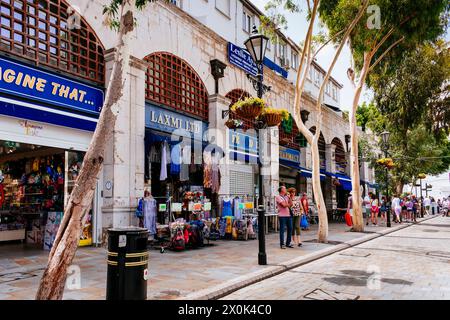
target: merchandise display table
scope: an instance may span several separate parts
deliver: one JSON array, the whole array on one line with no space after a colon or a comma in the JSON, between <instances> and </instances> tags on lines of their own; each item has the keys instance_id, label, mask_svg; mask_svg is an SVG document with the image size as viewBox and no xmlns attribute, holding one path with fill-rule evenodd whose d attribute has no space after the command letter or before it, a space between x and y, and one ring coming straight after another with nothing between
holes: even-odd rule
<instances>
[{"instance_id":1,"label":"merchandise display table","mask_svg":"<svg viewBox=\"0 0 450 320\"><path fill-rule=\"evenodd\" d=\"M0 241L4 241L25 240L25 229L19 229L17 230L5 230L0 232Z\"/></svg>"}]
</instances>

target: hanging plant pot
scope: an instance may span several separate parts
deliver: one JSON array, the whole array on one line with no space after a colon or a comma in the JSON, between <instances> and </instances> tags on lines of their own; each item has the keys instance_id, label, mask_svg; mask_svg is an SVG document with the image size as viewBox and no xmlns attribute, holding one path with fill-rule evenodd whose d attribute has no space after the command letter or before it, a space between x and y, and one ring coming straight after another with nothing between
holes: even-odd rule
<instances>
[{"instance_id":1,"label":"hanging plant pot","mask_svg":"<svg viewBox=\"0 0 450 320\"><path fill-rule=\"evenodd\" d=\"M281 124L282 120L288 120L290 115L289 112L285 109L265 108L262 112L261 116L260 117L269 127L278 126Z\"/></svg>"},{"instance_id":2,"label":"hanging plant pot","mask_svg":"<svg viewBox=\"0 0 450 320\"><path fill-rule=\"evenodd\" d=\"M238 129L243 127L243 122L240 120L232 119L228 119L225 123L226 126L230 129Z\"/></svg>"},{"instance_id":3,"label":"hanging plant pot","mask_svg":"<svg viewBox=\"0 0 450 320\"><path fill-rule=\"evenodd\" d=\"M267 113L262 116L262 117L265 122L269 127L278 126L280 125L282 119L281 114L277 113Z\"/></svg>"},{"instance_id":4,"label":"hanging plant pot","mask_svg":"<svg viewBox=\"0 0 450 320\"><path fill-rule=\"evenodd\" d=\"M265 103L264 100L257 98L246 98L245 100L241 100L236 102L231 108L231 111L241 117L246 119L250 119L252 120L258 117L261 113L265 107Z\"/></svg>"}]
</instances>

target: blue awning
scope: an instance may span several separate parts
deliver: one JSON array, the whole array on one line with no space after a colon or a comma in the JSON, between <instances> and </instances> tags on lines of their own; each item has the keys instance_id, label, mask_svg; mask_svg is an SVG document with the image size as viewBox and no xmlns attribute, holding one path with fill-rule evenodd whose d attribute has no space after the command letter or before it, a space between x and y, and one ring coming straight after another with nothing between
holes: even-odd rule
<instances>
[{"instance_id":1,"label":"blue awning","mask_svg":"<svg viewBox=\"0 0 450 320\"><path fill-rule=\"evenodd\" d=\"M299 166L300 171L300 175L308 178L312 178L312 169L309 169L302 167ZM324 173L322 171L320 174L320 178L321 180L325 180L326 177Z\"/></svg>"},{"instance_id":2,"label":"blue awning","mask_svg":"<svg viewBox=\"0 0 450 320\"><path fill-rule=\"evenodd\" d=\"M297 163L290 161L282 159L280 159L279 162L280 164L288 167L291 168L298 170L301 170L301 167L297 164L299 163Z\"/></svg>"},{"instance_id":3,"label":"blue awning","mask_svg":"<svg viewBox=\"0 0 450 320\"><path fill-rule=\"evenodd\" d=\"M88 116L70 112L51 107L49 107L35 103L31 103L23 101L1 97L0 98L0 114L13 117L42 122L72 128L89 131L94 131L98 121L96 117Z\"/></svg>"}]
</instances>

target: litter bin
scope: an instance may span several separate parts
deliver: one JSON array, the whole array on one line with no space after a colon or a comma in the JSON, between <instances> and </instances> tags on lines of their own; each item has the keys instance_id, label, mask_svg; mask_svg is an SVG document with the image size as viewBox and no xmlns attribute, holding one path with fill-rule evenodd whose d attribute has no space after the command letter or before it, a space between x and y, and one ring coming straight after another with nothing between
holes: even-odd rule
<instances>
[{"instance_id":1,"label":"litter bin","mask_svg":"<svg viewBox=\"0 0 450 320\"><path fill-rule=\"evenodd\" d=\"M148 239L148 230L144 228L130 227L124 227L120 228L108 229L108 247L106 300L147 300L148 259L147 241Z\"/></svg>"}]
</instances>

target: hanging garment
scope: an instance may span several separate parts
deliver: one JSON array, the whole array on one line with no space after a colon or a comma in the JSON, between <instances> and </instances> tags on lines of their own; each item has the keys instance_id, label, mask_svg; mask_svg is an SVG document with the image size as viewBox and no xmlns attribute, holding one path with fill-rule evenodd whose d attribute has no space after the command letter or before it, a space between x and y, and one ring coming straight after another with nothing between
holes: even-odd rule
<instances>
[{"instance_id":1,"label":"hanging garment","mask_svg":"<svg viewBox=\"0 0 450 320\"><path fill-rule=\"evenodd\" d=\"M181 155L181 159L182 161L180 171L180 181L188 181L189 179L189 166L191 163L191 146L186 144L182 147Z\"/></svg>"},{"instance_id":2,"label":"hanging garment","mask_svg":"<svg viewBox=\"0 0 450 320\"><path fill-rule=\"evenodd\" d=\"M242 219L242 209L239 209L239 204L241 203L241 199L238 197L233 200L233 209L234 215L236 219Z\"/></svg>"},{"instance_id":3,"label":"hanging garment","mask_svg":"<svg viewBox=\"0 0 450 320\"><path fill-rule=\"evenodd\" d=\"M167 148L167 144L165 143L163 143L161 155L161 167L160 180L163 181L167 179L167 151L166 153Z\"/></svg>"},{"instance_id":4,"label":"hanging garment","mask_svg":"<svg viewBox=\"0 0 450 320\"><path fill-rule=\"evenodd\" d=\"M203 186L206 188L212 188L212 165L211 154L207 153L205 153L204 156L204 173Z\"/></svg>"},{"instance_id":5,"label":"hanging garment","mask_svg":"<svg viewBox=\"0 0 450 320\"><path fill-rule=\"evenodd\" d=\"M150 149L149 156L149 160L150 162L159 163L161 160L161 149L157 147L159 146L156 144L152 144Z\"/></svg>"},{"instance_id":6,"label":"hanging garment","mask_svg":"<svg viewBox=\"0 0 450 320\"><path fill-rule=\"evenodd\" d=\"M172 175L176 175L180 174L181 166L181 145L179 144L177 144L172 147L171 155L170 174Z\"/></svg>"},{"instance_id":7,"label":"hanging garment","mask_svg":"<svg viewBox=\"0 0 450 320\"><path fill-rule=\"evenodd\" d=\"M223 202L223 206L222 217L231 216L233 215L231 205L231 200L225 200L224 198Z\"/></svg>"},{"instance_id":8,"label":"hanging garment","mask_svg":"<svg viewBox=\"0 0 450 320\"><path fill-rule=\"evenodd\" d=\"M151 198L146 198L145 197L143 206L144 216L144 227L148 229L150 235L155 235L156 233L156 227L157 207L157 203L155 199Z\"/></svg>"},{"instance_id":9,"label":"hanging garment","mask_svg":"<svg viewBox=\"0 0 450 320\"><path fill-rule=\"evenodd\" d=\"M220 188L220 171L219 164L220 156L217 152L212 156L211 171L211 188L213 193L218 193Z\"/></svg>"}]
</instances>

